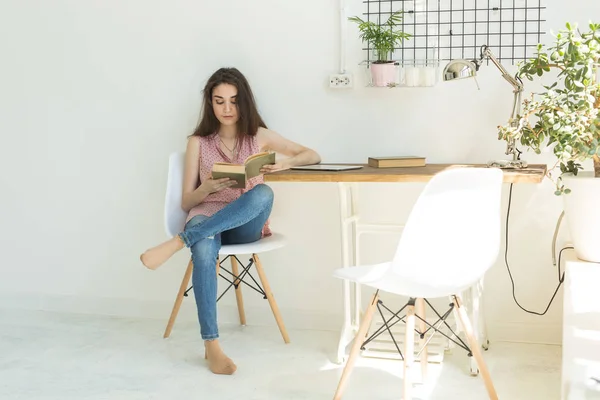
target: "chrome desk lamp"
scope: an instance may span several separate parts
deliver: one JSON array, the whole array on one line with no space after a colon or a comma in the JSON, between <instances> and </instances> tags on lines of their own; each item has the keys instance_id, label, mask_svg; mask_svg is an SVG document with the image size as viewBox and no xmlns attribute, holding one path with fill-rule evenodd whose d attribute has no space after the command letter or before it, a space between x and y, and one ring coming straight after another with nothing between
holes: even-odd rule
<instances>
[{"instance_id":1,"label":"chrome desk lamp","mask_svg":"<svg viewBox=\"0 0 600 400\"><path fill-rule=\"evenodd\" d=\"M459 59L450 61L443 70L443 81L449 81L467 78L474 78L479 90L479 86L476 79L477 72L485 59L488 59L499 69L503 76L513 87L514 99L512 112L509 121L510 126L515 127L519 124L518 115L520 114L521 98L523 90L523 84L520 78L511 76L505 68L500 63L486 44L481 47L481 57L477 60L471 60ZM488 162L488 166L514 169L527 167L527 163L519 158L521 153L516 147L514 139L510 138L507 142L507 148L505 154L514 156L512 160L496 160Z\"/></svg>"}]
</instances>

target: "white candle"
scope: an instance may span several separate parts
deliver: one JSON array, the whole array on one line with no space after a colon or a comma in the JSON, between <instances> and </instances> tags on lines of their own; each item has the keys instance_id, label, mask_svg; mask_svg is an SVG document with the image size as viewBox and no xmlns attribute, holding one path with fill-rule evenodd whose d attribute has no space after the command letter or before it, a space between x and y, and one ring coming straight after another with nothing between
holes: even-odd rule
<instances>
[{"instance_id":1,"label":"white candle","mask_svg":"<svg viewBox=\"0 0 600 400\"><path fill-rule=\"evenodd\" d=\"M419 68L415 67L407 67L405 70L405 80L406 86L412 87L420 85L419 84Z\"/></svg>"}]
</instances>

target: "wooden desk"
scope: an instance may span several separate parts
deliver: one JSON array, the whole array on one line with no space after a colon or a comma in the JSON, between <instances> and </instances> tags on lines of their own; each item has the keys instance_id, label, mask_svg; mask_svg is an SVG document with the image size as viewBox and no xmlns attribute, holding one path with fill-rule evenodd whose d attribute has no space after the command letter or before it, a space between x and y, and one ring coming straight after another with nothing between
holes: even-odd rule
<instances>
[{"instance_id":1,"label":"wooden desk","mask_svg":"<svg viewBox=\"0 0 600 400\"><path fill-rule=\"evenodd\" d=\"M426 182L443 170L452 168L485 167L485 165L475 164L429 164L423 167L387 168L374 168L364 164L346 164L350 165L362 165L363 169L343 171L326 171L292 170L281 171L265 175L265 181L270 182L351 182L355 183L364 182ZM525 169L514 170L506 169L504 173L506 183L540 183L546 174L547 166L543 164L534 164Z\"/></svg>"},{"instance_id":2,"label":"wooden desk","mask_svg":"<svg viewBox=\"0 0 600 400\"><path fill-rule=\"evenodd\" d=\"M360 220L358 208L358 183L427 182L436 174L446 169L459 168L486 167L481 164L429 164L423 167L385 168L374 168L364 164L346 164L350 165L360 165L364 167L358 170L336 171L288 170L263 175L266 182L330 182L338 183L340 202L340 224L342 248L342 267L360 265L359 252L360 236L365 233L401 233L404 225L366 223ZM346 347L354 338L358 331L361 313L361 293L359 284L354 286L354 303L352 307L350 282L345 281L343 285L344 309L344 321L337 351L337 363L343 363L346 356L345 351ZM504 183L540 183L546 175L547 165L536 164L524 169L504 169ZM476 334L479 342L487 348L487 335L482 310L479 306L483 289L483 281L471 289L472 304L471 315L473 326L478 327ZM471 373L477 375L478 371L474 358L471 357Z\"/></svg>"}]
</instances>

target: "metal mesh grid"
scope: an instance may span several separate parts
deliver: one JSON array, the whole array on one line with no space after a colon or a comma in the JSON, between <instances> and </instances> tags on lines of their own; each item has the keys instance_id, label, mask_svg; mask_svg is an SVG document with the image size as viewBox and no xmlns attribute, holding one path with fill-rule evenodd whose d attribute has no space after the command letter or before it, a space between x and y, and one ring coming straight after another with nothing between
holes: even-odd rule
<instances>
[{"instance_id":1,"label":"metal mesh grid","mask_svg":"<svg viewBox=\"0 0 600 400\"><path fill-rule=\"evenodd\" d=\"M404 40L399 47L394 49L393 59L401 64L424 64L460 58L478 58L481 46L487 44L494 52L500 61L514 63L534 56L537 43L541 42L541 37L544 33L543 28L545 7L540 0L364 0L366 9L363 19L374 22L384 22L393 12L402 11L404 18L399 28L413 36L408 40ZM374 60L371 47L365 47L368 63Z\"/></svg>"}]
</instances>

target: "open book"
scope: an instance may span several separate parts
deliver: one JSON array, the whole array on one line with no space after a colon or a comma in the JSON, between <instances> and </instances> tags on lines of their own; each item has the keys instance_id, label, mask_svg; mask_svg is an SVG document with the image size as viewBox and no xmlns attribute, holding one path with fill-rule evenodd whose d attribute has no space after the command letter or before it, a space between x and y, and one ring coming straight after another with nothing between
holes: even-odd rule
<instances>
[{"instance_id":1,"label":"open book","mask_svg":"<svg viewBox=\"0 0 600 400\"><path fill-rule=\"evenodd\" d=\"M275 152L262 152L249 156L244 162L244 164L218 163L213 163L212 174L213 179L219 179L227 177L238 182L232 188L245 188L247 180L257 176L261 174L260 170L264 165L271 164L275 164Z\"/></svg>"}]
</instances>

